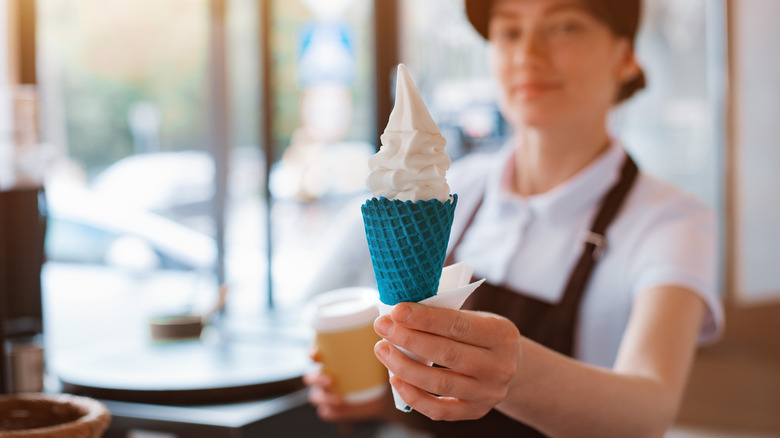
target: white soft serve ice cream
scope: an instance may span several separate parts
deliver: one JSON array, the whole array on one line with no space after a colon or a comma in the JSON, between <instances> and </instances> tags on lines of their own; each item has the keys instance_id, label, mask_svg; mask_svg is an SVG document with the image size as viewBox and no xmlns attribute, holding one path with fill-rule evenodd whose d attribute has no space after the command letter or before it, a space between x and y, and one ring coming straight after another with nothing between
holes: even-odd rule
<instances>
[{"instance_id":1,"label":"white soft serve ice cream","mask_svg":"<svg viewBox=\"0 0 780 438\"><path fill-rule=\"evenodd\" d=\"M368 186L374 196L405 201L412 201L437 199L443 203L449 199L449 188L444 174L452 162L444 151L446 142L427 109L417 88L403 64L398 65L395 104L382 137L380 151L369 159Z\"/></svg>"}]
</instances>

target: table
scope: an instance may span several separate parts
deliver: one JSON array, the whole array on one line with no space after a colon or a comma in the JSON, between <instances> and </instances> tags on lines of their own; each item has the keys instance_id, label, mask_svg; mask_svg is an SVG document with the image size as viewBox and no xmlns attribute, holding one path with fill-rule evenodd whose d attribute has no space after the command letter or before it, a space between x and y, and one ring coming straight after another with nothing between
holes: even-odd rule
<instances>
[{"instance_id":1,"label":"table","mask_svg":"<svg viewBox=\"0 0 780 438\"><path fill-rule=\"evenodd\" d=\"M302 388L301 378L310 364L307 353L309 346L280 338L269 337L255 342L230 339L211 341L201 340L160 343L147 342L94 345L87 350L58 359L52 367L62 384L62 391L103 399L132 402L182 405L223 403L277 396Z\"/></svg>"},{"instance_id":2,"label":"table","mask_svg":"<svg viewBox=\"0 0 780 438\"><path fill-rule=\"evenodd\" d=\"M308 403L305 388L290 394L270 399L228 404L204 406L168 406L110 401L103 401L112 413L112 423L104 438L174 438L197 437L223 438L274 437L281 436L287 437L358 438L368 438L374 436L380 424L371 422L355 424L347 431L336 425L322 422L317 418L313 407Z\"/></svg>"},{"instance_id":3,"label":"table","mask_svg":"<svg viewBox=\"0 0 780 438\"><path fill-rule=\"evenodd\" d=\"M239 438L259 436L344 437L343 428L320 421L307 399L307 390L302 386L301 377L310 365L308 357L309 340L283 330L275 330L259 336L208 338L201 340L163 343L141 342L131 343L123 342L93 345L82 352L61 357L50 367L59 380L62 391L92 397L105 402L112 414L112 424L104 437L140 438L221 437ZM373 437L378 423L364 423L353 426L349 437Z\"/></svg>"}]
</instances>

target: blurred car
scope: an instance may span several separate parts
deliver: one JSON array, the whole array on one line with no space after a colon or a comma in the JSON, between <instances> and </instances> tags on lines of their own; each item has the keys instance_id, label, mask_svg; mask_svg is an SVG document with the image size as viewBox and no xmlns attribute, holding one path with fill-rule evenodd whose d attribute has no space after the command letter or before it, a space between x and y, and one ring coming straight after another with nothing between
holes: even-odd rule
<instances>
[{"instance_id":1,"label":"blurred car","mask_svg":"<svg viewBox=\"0 0 780 438\"><path fill-rule=\"evenodd\" d=\"M47 232L45 249L48 260L53 261L111 265L137 271L150 271L160 269L193 270L211 269L214 265L217 252L214 239L161 216L127 205L119 199L105 197L77 185L57 184L47 188Z\"/></svg>"},{"instance_id":2,"label":"blurred car","mask_svg":"<svg viewBox=\"0 0 780 438\"><path fill-rule=\"evenodd\" d=\"M440 82L433 91L431 103L431 110L442 133L448 141L447 150L453 161L469 153L478 151L483 152L494 150L502 146L510 134L511 128L501 114L496 99L495 84L488 78L478 79L448 80Z\"/></svg>"},{"instance_id":3,"label":"blurred car","mask_svg":"<svg viewBox=\"0 0 780 438\"><path fill-rule=\"evenodd\" d=\"M148 211L163 212L180 210L207 213L214 193L215 168L213 159L209 153L204 151L190 150L188 151L144 153L129 156L119 160L98 174L90 186L95 192L104 196L119 196L125 203Z\"/></svg>"},{"instance_id":4,"label":"blurred car","mask_svg":"<svg viewBox=\"0 0 780 438\"><path fill-rule=\"evenodd\" d=\"M216 175L214 159L209 152L201 150L186 150L137 154L120 159L96 175L90 186L95 193L107 197L119 197L127 204L180 221L188 221L194 217L211 215L212 199L215 194L215 179ZM259 148L249 145L239 145L231 149L230 154L228 182L229 194L234 197L257 193L262 185L265 167L263 154Z\"/></svg>"}]
</instances>

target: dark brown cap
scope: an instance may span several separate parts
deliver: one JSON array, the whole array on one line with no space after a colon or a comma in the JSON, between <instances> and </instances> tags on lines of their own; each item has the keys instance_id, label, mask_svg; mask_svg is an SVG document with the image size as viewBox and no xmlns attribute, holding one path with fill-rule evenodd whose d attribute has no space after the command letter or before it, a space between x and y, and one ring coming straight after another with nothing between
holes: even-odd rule
<instances>
[{"instance_id":1,"label":"dark brown cap","mask_svg":"<svg viewBox=\"0 0 780 438\"><path fill-rule=\"evenodd\" d=\"M465 12L470 22L474 28L483 38L488 39L488 26L491 8L492 8L493 0L465 0Z\"/></svg>"},{"instance_id":2,"label":"dark brown cap","mask_svg":"<svg viewBox=\"0 0 780 438\"><path fill-rule=\"evenodd\" d=\"M633 40L636 35L640 21L641 9L641 0L582 0L583 4L600 20L606 24L615 35L626 37ZM465 11L470 22L480 35L487 39L490 13L494 0L465 0Z\"/></svg>"}]
</instances>

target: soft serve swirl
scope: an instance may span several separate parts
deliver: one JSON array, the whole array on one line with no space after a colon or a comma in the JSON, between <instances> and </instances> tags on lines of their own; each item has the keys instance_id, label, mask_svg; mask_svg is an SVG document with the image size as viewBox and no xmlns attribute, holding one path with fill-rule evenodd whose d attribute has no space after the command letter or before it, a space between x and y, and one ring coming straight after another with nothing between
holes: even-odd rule
<instances>
[{"instance_id":1,"label":"soft serve swirl","mask_svg":"<svg viewBox=\"0 0 780 438\"><path fill-rule=\"evenodd\" d=\"M381 136L381 146L378 153L368 159L369 171L367 184L375 198L383 197L405 201L412 201L436 199L445 203L449 198L449 187L446 181L445 174L451 163L449 156L444 151L446 142L428 111L417 88L403 64L398 65L395 103L384 132Z\"/></svg>"}]
</instances>

